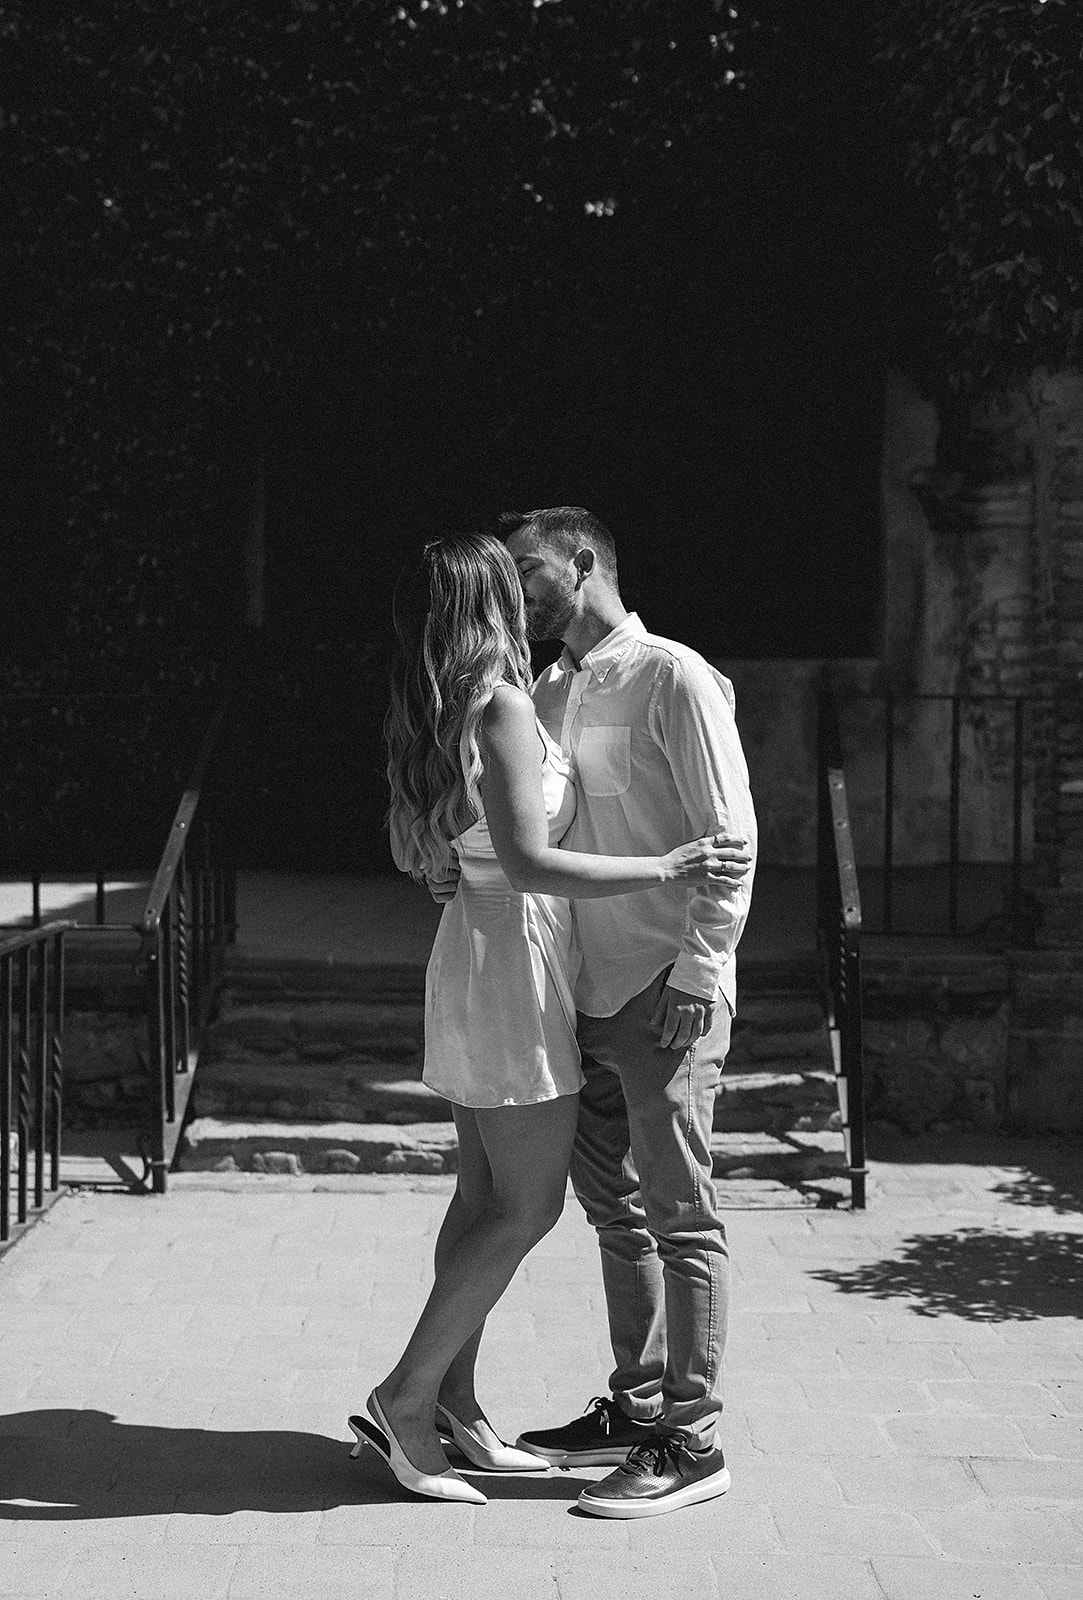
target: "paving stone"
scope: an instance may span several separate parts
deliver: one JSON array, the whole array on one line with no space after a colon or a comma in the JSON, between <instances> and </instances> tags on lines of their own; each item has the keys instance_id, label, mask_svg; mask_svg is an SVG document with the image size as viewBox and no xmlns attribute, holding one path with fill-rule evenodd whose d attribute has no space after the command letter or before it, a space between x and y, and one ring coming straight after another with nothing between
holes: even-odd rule
<instances>
[{"instance_id":1,"label":"paving stone","mask_svg":"<svg viewBox=\"0 0 1083 1600\"><path fill-rule=\"evenodd\" d=\"M495 1548L442 1550L431 1546L408 1547L399 1555L395 1568L394 1600L501 1600L513 1594L517 1600L553 1600L557 1592L555 1580L556 1557L532 1550L525 1556L520 1551ZM569 1600L562 1590L560 1600Z\"/></svg>"},{"instance_id":2,"label":"paving stone","mask_svg":"<svg viewBox=\"0 0 1083 1600\"><path fill-rule=\"evenodd\" d=\"M976 1350L956 1345L955 1351L971 1377L981 1382L1016 1382L1020 1375L1019 1350ZM1079 1381L1083 1378L1083 1359L1075 1346L1042 1346L1040 1360L1034 1363L1038 1370L1026 1376L1041 1376L1041 1381L1047 1382L1051 1379L1063 1379Z\"/></svg>"},{"instance_id":3,"label":"paving stone","mask_svg":"<svg viewBox=\"0 0 1083 1600\"><path fill-rule=\"evenodd\" d=\"M881 1556L873 1558L872 1564L883 1600L967 1600L974 1596L984 1600L1039 1600L1040 1592L1025 1568L1018 1565L986 1563L967 1563L944 1560L914 1559Z\"/></svg>"},{"instance_id":4,"label":"paving stone","mask_svg":"<svg viewBox=\"0 0 1083 1600\"><path fill-rule=\"evenodd\" d=\"M868 1508L792 1505L775 1507L774 1514L784 1549L793 1556L850 1555L864 1558L877 1555L923 1556L936 1553L936 1546L925 1534L918 1519L904 1512Z\"/></svg>"},{"instance_id":5,"label":"paving stone","mask_svg":"<svg viewBox=\"0 0 1083 1600\"><path fill-rule=\"evenodd\" d=\"M1079 1596L1083 1594L1083 1564L1057 1567L1040 1565L1031 1567L1030 1576L1037 1585L1044 1600L1079 1600Z\"/></svg>"},{"instance_id":6,"label":"paving stone","mask_svg":"<svg viewBox=\"0 0 1083 1600\"><path fill-rule=\"evenodd\" d=\"M54 1540L48 1543L38 1542L32 1546L12 1541L5 1530L0 1542L0 1595L13 1597L13 1600L58 1600L65 1592L67 1575L75 1558L77 1549L70 1537L63 1539L56 1538L54 1528Z\"/></svg>"},{"instance_id":7,"label":"paving stone","mask_svg":"<svg viewBox=\"0 0 1083 1600\"><path fill-rule=\"evenodd\" d=\"M969 1370L957 1349L939 1345L914 1344L910 1345L840 1341L835 1345L841 1368L857 1377L923 1380L935 1378L967 1378Z\"/></svg>"},{"instance_id":8,"label":"paving stone","mask_svg":"<svg viewBox=\"0 0 1083 1600\"><path fill-rule=\"evenodd\" d=\"M787 1456L773 1454L769 1456L751 1456L731 1466L732 1485L726 1497L727 1504L758 1503L775 1507L792 1503L828 1506L841 1506L842 1491L829 1465L803 1455Z\"/></svg>"},{"instance_id":9,"label":"paving stone","mask_svg":"<svg viewBox=\"0 0 1083 1600\"><path fill-rule=\"evenodd\" d=\"M996 1415L1015 1417L1047 1414L1051 1408L1049 1393L1037 1383L990 1381L931 1380L926 1387L936 1410L943 1413L965 1415Z\"/></svg>"},{"instance_id":10,"label":"paving stone","mask_svg":"<svg viewBox=\"0 0 1083 1600\"><path fill-rule=\"evenodd\" d=\"M642 1547L622 1554L619 1560L610 1555L590 1551L558 1552L553 1563L555 1582L548 1595L559 1594L559 1600L630 1600L634 1597L673 1593L695 1596L697 1600L719 1600L720 1591L713 1567L705 1554L685 1550L676 1560L672 1549L656 1550ZM659 1528L671 1519L661 1518L656 1521ZM591 1526L599 1525L602 1519L589 1519Z\"/></svg>"},{"instance_id":11,"label":"paving stone","mask_svg":"<svg viewBox=\"0 0 1083 1600\"><path fill-rule=\"evenodd\" d=\"M173 1544L154 1547L114 1544L80 1549L65 1581L65 1597L78 1596L80 1600L188 1600L227 1600L230 1579L241 1553L236 1548Z\"/></svg>"},{"instance_id":12,"label":"paving stone","mask_svg":"<svg viewBox=\"0 0 1083 1600\"><path fill-rule=\"evenodd\" d=\"M807 1386L800 1385L795 1378L775 1375L760 1375L745 1369L728 1387L730 1395L739 1395L743 1409L750 1414L758 1410L791 1412L809 1409Z\"/></svg>"},{"instance_id":13,"label":"paving stone","mask_svg":"<svg viewBox=\"0 0 1083 1600\"><path fill-rule=\"evenodd\" d=\"M972 1464L973 1472L986 1494L995 1499L1052 1500L1083 1500L1083 1463L1049 1460L1010 1459L1006 1460L975 1460Z\"/></svg>"},{"instance_id":14,"label":"paving stone","mask_svg":"<svg viewBox=\"0 0 1083 1600\"><path fill-rule=\"evenodd\" d=\"M919 1418L904 1417L886 1419L883 1426L892 1443L901 1455L930 1457L946 1456L959 1458L1025 1456L1031 1452L1021 1430L1025 1427L1025 1418L1015 1422L991 1416L932 1416Z\"/></svg>"},{"instance_id":15,"label":"paving stone","mask_svg":"<svg viewBox=\"0 0 1083 1600\"><path fill-rule=\"evenodd\" d=\"M1083 1461L1083 1418L1071 1416L1065 1417L1052 1416L1039 1419L1020 1418L1016 1425L1031 1451L1039 1457L1051 1456L1063 1461Z\"/></svg>"},{"instance_id":16,"label":"paving stone","mask_svg":"<svg viewBox=\"0 0 1083 1600\"><path fill-rule=\"evenodd\" d=\"M836 1413L827 1428L823 1419L809 1413L792 1416L783 1416L771 1413L760 1413L750 1420L750 1431L755 1449L769 1453L776 1451L789 1455L802 1452L821 1457L843 1453L856 1458L887 1456L894 1453L890 1442L874 1419L859 1413Z\"/></svg>"},{"instance_id":17,"label":"paving stone","mask_svg":"<svg viewBox=\"0 0 1083 1600\"><path fill-rule=\"evenodd\" d=\"M248 1546L235 1553L236 1562L228 1587L228 1600L297 1600L300 1595L316 1595L321 1600L391 1600L395 1592L393 1553L389 1547L363 1546L313 1546L305 1543L293 1545L283 1544L272 1547Z\"/></svg>"},{"instance_id":18,"label":"paving stone","mask_svg":"<svg viewBox=\"0 0 1083 1600\"><path fill-rule=\"evenodd\" d=\"M632 1550L671 1551L676 1559L685 1551L725 1551L728 1556L755 1556L781 1553L783 1546L772 1511L766 1504L732 1500L728 1494L686 1509L681 1514L631 1521L627 1524L629 1544Z\"/></svg>"},{"instance_id":19,"label":"paving stone","mask_svg":"<svg viewBox=\"0 0 1083 1600\"><path fill-rule=\"evenodd\" d=\"M1058 1508L1028 1508L998 1505L922 1513L922 1523L945 1555L954 1559L975 1560L983 1559L1073 1561L1080 1552L1079 1531L1072 1529Z\"/></svg>"},{"instance_id":20,"label":"paving stone","mask_svg":"<svg viewBox=\"0 0 1083 1600\"><path fill-rule=\"evenodd\" d=\"M850 1505L895 1507L910 1510L928 1507L934 1508L982 1500L982 1492L962 1462L953 1460L891 1459L854 1460L833 1455L828 1464L839 1484L845 1501Z\"/></svg>"},{"instance_id":21,"label":"paving stone","mask_svg":"<svg viewBox=\"0 0 1083 1600\"><path fill-rule=\"evenodd\" d=\"M800 1378L808 1374L836 1375L844 1370L839 1354L834 1348L810 1343L802 1344L795 1341L772 1341L765 1339L747 1340L727 1351L726 1362L728 1371L734 1375L746 1370L763 1375L791 1375Z\"/></svg>"},{"instance_id":22,"label":"paving stone","mask_svg":"<svg viewBox=\"0 0 1083 1600\"><path fill-rule=\"evenodd\" d=\"M815 1557L798 1558L788 1555L766 1556L757 1558L712 1551L710 1559L723 1600L734 1600L738 1597L759 1600L808 1600L814 1595L820 1600L884 1600L869 1563L846 1557L819 1558Z\"/></svg>"},{"instance_id":23,"label":"paving stone","mask_svg":"<svg viewBox=\"0 0 1083 1600\"><path fill-rule=\"evenodd\" d=\"M1042 1377L1042 1386L1047 1400L1046 1409L1061 1415L1083 1416L1083 1379L1078 1380L1049 1378Z\"/></svg>"},{"instance_id":24,"label":"paving stone","mask_svg":"<svg viewBox=\"0 0 1083 1600\"><path fill-rule=\"evenodd\" d=\"M928 1413L935 1408L927 1387L913 1380L869 1379L847 1377L810 1379L801 1383L806 1405L813 1411L834 1413L841 1410L859 1410L875 1416Z\"/></svg>"},{"instance_id":25,"label":"paving stone","mask_svg":"<svg viewBox=\"0 0 1083 1600\"><path fill-rule=\"evenodd\" d=\"M577 1471L488 1479L482 1474L472 1475L471 1481L490 1497L488 1506L477 1510L474 1526L474 1543L479 1551L494 1546L543 1552L582 1547L607 1549L613 1546L626 1553L629 1543L630 1524L622 1521L592 1518L575 1510L577 1497L591 1479Z\"/></svg>"},{"instance_id":26,"label":"paving stone","mask_svg":"<svg viewBox=\"0 0 1083 1600\"><path fill-rule=\"evenodd\" d=\"M226 1510L216 1514L207 1511L202 1497L182 1493L178 1497L165 1531L166 1543L199 1544L254 1545L286 1543L315 1545L322 1518L322 1508L298 1509L295 1499L285 1496L253 1496L254 1503L241 1508Z\"/></svg>"},{"instance_id":27,"label":"paving stone","mask_svg":"<svg viewBox=\"0 0 1083 1600\"><path fill-rule=\"evenodd\" d=\"M385 1471L378 1477L359 1474L363 1485L359 1490L355 1476L353 1492L367 1497L357 1502L326 1503L320 1513L317 1540L319 1544L357 1546L377 1545L397 1550L407 1547L435 1546L443 1550L472 1548L476 1516L487 1514L489 1507L434 1502L423 1504L415 1497L402 1492Z\"/></svg>"}]
</instances>

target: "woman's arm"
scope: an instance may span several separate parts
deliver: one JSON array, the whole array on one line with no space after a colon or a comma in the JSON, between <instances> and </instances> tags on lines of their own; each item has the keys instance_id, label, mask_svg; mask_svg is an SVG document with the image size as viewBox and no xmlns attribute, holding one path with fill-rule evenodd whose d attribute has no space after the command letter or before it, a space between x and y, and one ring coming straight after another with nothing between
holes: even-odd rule
<instances>
[{"instance_id":1,"label":"woman's arm","mask_svg":"<svg viewBox=\"0 0 1083 1600\"><path fill-rule=\"evenodd\" d=\"M515 890L580 898L599 898L635 892L668 883L690 886L701 883L735 881L746 870L749 859L737 842L714 835L685 844L663 856L619 857L569 851L549 846L541 777L543 751L532 704L526 692L507 684L497 688L482 717L481 744L484 767L481 788L490 835L500 864Z\"/></svg>"}]
</instances>

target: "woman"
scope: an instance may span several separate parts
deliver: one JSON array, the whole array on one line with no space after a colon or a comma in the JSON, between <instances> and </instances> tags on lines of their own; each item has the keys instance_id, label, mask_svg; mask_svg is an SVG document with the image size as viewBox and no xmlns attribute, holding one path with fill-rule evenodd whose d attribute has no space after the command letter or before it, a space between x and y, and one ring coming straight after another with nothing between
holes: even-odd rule
<instances>
[{"instance_id":1,"label":"woman","mask_svg":"<svg viewBox=\"0 0 1083 1600\"><path fill-rule=\"evenodd\" d=\"M391 844L397 866L423 881L447 878L454 856L462 872L457 895L444 910L427 971L424 1081L451 1102L459 1141L459 1180L436 1242L434 1288L398 1363L368 1398L369 1417L349 1418L357 1440L378 1450L404 1487L435 1498L484 1503L486 1498L448 1466L440 1431L474 1464L507 1471L544 1470L546 1462L501 1443L475 1397L474 1368L484 1322L527 1252L552 1228L562 1211L582 1080L572 993L576 962L569 899L624 894L667 883L679 889L740 876L749 858L719 835L698 839L663 856L611 857L557 849L575 813L575 792L567 761L534 716L522 594L515 565L499 540L465 534L431 542L395 594L395 625L399 643L388 722Z\"/></svg>"}]
</instances>

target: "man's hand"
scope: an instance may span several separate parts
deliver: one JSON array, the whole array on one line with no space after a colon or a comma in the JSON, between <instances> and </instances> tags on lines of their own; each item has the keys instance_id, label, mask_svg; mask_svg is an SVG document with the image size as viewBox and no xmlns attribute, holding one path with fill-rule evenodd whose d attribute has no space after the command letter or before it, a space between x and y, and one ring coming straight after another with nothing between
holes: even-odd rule
<instances>
[{"instance_id":1,"label":"man's hand","mask_svg":"<svg viewBox=\"0 0 1083 1600\"><path fill-rule=\"evenodd\" d=\"M433 900L440 904L448 903L455 898L461 873L461 869L454 864L446 877L438 879L426 878L426 885Z\"/></svg>"},{"instance_id":2,"label":"man's hand","mask_svg":"<svg viewBox=\"0 0 1083 1600\"><path fill-rule=\"evenodd\" d=\"M711 1029L715 1004L697 996L666 985L651 1018L651 1025L661 1030L660 1047L684 1051Z\"/></svg>"}]
</instances>

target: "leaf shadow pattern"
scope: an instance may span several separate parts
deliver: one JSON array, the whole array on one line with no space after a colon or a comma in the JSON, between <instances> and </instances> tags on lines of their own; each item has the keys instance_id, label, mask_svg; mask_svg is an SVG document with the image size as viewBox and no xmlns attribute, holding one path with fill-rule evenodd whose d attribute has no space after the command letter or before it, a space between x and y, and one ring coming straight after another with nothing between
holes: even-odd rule
<instances>
[{"instance_id":1,"label":"leaf shadow pattern","mask_svg":"<svg viewBox=\"0 0 1083 1600\"><path fill-rule=\"evenodd\" d=\"M1042 1207L1061 1215L1076 1215L1083 1211L1083 1159L1078 1141L1047 1140L1030 1142L1025 1148L1026 1170L995 1185L992 1192L1009 1203Z\"/></svg>"},{"instance_id":2,"label":"leaf shadow pattern","mask_svg":"<svg viewBox=\"0 0 1083 1600\"><path fill-rule=\"evenodd\" d=\"M897 1256L844 1269L820 1269L809 1275L848 1294L858 1294L882 1300L904 1299L915 1314L929 1317L947 1313L978 1322L1032 1321L1047 1317L1083 1317L1083 1235L1064 1232L1014 1234L965 1227L957 1231L915 1236L903 1241Z\"/></svg>"},{"instance_id":3,"label":"leaf shadow pattern","mask_svg":"<svg viewBox=\"0 0 1083 1600\"><path fill-rule=\"evenodd\" d=\"M350 1444L319 1434L282 1430L223 1431L124 1424L105 1411L55 1408L0 1415L0 1522L62 1522L157 1515L167 1512L224 1516L247 1510L269 1513L319 1511L345 1505L424 1503L401 1487L371 1450L363 1450L358 1460L350 1459ZM574 1499L584 1483L567 1474L514 1476L474 1472L489 1498Z\"/></svg>"}]
</instances>

